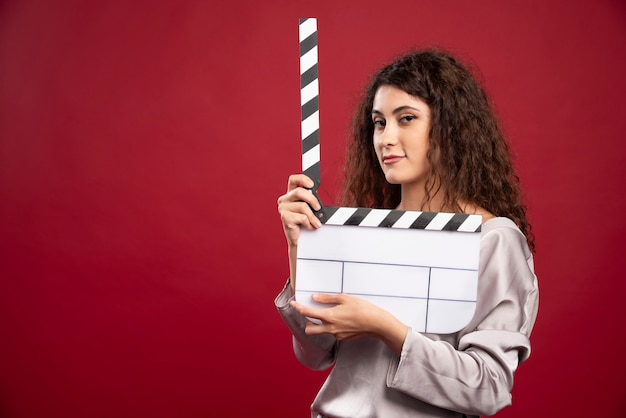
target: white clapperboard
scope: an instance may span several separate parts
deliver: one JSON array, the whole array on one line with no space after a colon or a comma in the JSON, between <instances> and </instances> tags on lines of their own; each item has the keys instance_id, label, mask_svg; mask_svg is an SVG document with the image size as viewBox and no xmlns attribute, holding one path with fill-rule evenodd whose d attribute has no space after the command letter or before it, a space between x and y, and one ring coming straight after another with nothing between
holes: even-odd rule
<instances>
[{"instance_id":1,"label":"white clapperboard","mask_svg":"<svg viewBox=\"0 0 626 418\"><path fill-rule=\"evenodd\" d=\"M312 293L344 293L357 296L385 309L416 331L443 334L456 332L468 324L473 317L477 295L481 216L475 215L342 207L325 207L316 214L324 226L315 231L301 230L298 246L297 261L296 300L305 305L315 307L329 307L312 301ZM319 98L317 46L317 21L313 18L300 19L300 65L302 128L302 170L316 183L312 191L315 195L320 183Z\"/></svg>"}]
</instances>

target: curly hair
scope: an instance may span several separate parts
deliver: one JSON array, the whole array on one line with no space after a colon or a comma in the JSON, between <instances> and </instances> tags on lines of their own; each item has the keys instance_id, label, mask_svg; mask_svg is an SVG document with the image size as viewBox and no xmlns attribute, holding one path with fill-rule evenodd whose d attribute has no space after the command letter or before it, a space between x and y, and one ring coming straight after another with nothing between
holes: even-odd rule
<instances>
[{"instance_id":1,"label":"curly hair","mask_svg":"<svg viewBox=\"0 0 626 418\"><path fill-rule=\"evenodd\" d=\"M396 87L424 101L431 108L431 127L427 157L430 163L430 171L427 175L425 204L440 190L443 194L443 205L446 210L461 211L459 202L471 203L483 208L496 216L508 217L514 221L526 237L530 248L534 251L534 238L527 218L518 177L513 169L509 148L485 91L462 63L448 53L440 50L428 49L411 53L401 57L374 74L354 114L350 138L347 146L344 173L342 204L348 206L383 208L396 208L402 199L400 185L388 183L379 164L373 145L374 126L372 120L373 101L378 88L384 85Z\"/></svg>"}]
</instances>

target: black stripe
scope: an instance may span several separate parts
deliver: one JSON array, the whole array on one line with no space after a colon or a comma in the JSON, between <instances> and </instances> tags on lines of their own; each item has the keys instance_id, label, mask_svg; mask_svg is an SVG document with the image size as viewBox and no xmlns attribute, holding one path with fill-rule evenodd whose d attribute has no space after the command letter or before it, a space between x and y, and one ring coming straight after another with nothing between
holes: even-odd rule
<instances>
[{"instance_id":1,"label":"black stripe","mask_svg":"<svg viewBox=\"0 0 626 418\"><path fill-rule=\"evenodd\" d=\"M317 36L317 31L315 31L305 39L300 42L300 57L304 56L304 55L316 46L317 46L318 41Z\"/></svg>"},{"instance_id":2,"label":"black stripe","mask_svg":"<svg viewBox=\"0 0 626 418\"><path fill-rule=\"evenodd\" d=\"M319 145L320 141L319 136L319 129L317 129L313 132L302 141L302 154L304 154L316 146Z\"/></svg>"},{"instance_id":3,"label":"black stripe","mask_svg":"<svg viewBox=\"0 0 626 418\"><path fill-rule=\"evenodd\" d=\"M392 227L397 221L405 212L403 211L396 210L392 210L382 221L378 226L381 227Z\"/></svg>"},{"instance_id":4,"label":"black stripe","mask_svg":"<svg viewBox=\"0 0 626 418\"><path fill-rule=\"evenodd\" d=\"M428 291L426 301L426 314L424 328L425 331L428 331L428 319L429 307L431 282L432 268L429 268L428 285Z\"/></svg>"},{"instance_id":5,"label":"black stripe","mask_svg":"<svg viewBox=\"0 0 626 418\"><path fill-rule=\"evenodd\" d=\"M316 63L302 74L301 73L300 79L301 85L300 83L301 89L305 87L312 82L318 78L318 64Z\"/></svg>"},{"instance_id":6,"label":"black stripe","mask_svg":"<svg viewBox=\"0 0 626 418\"><path fill-rule=\"evenodd\" d=\"M336 206L324 206L325 217L326 218L321 221L324 223L340 208Z\"/></svg>"},{"instance_id":7,"label":"black stripe","mask_svg":"<svg viewBox=\"0 0 626 418\"><path fill-rule=\"evenodd\" d=\"M305 176L306 175L319 185L320 181L320 165L319 161L318 161L306 170L304 172Z\"/></svg>"},{"instance_id":8,"label":"black stripe","mask_svg":"<svg viewBox=\"0 0 626 418\"><path fill-rule=\"evenodd\" d=\"M416 229L425 229L428 225L433 219L436 215L436 213L434 212L423 212L418 217L411 225L409 228Z\"/></svg>"},{"instance_id":9,"label":"black stripe","mask_svg":"<svg viewBox=\"0 0 626 418\"><path fill-rule=\"evenodd\" d=\"M308 20L310 19L308 18L300 18L299 21L299 25L301 25Z\"/></svg>"},{"instance_id":10,"label":"black stripe","mask_svg":"<svg viewBox=\"0 0 626 418\"><path fill-rule=\"evenodd\" d=\"M319 101L318 103L319 96L315 96L301 107L301 118L303 122L305 120L314 113L319 110Z\"/></svg>"},{"instance_id":11,"label":"black stripe","mask_svg":"<svg viewBox=\"0 0 626 418\"><path fill-rule=\"evenodd\" d=\"M446 224L442 229L442 230L449 231L457 231L461 225L469 216L468 214L455 214Z\"/></svg>"},{"instance_id":12,"label":"black stripe","mask_svg":"<svg viewBox=\"0 0 626 418\"><path fill-rule=\"evenodd\" d=\"M344 225L359 225L363 220L371 211L371 209L365 208L357 208L357 209L349 219L344 222Z\"/></svg>"}]
</instances>

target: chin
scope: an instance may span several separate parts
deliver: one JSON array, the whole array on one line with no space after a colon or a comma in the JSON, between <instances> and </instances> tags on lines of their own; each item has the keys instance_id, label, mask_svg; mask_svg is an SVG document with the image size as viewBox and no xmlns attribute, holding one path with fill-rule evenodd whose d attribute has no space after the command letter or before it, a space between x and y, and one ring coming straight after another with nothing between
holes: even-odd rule
<instances>
[{"instance_id":1,"label":"chin","mask_svg":"<svg viewBox=\"0 0 626 418\"><path fill-rule=\"evenodd\" d=\"M400 185L406 184L419 183L422 181L421 177L407 176L396 175L389 173L388 172L385 176L387 182L391 184Z\"/></svg>"},{"instance_id":2,"label":"chin","mask_svg":"<svg viewBox=\"0 0 626 418\"><path fill-rule=\"evenodd\" d=\"M388 183L397 185L405 183L401 180L394 176L385 176L386 180Z\"/></svg>"}]
</instances>

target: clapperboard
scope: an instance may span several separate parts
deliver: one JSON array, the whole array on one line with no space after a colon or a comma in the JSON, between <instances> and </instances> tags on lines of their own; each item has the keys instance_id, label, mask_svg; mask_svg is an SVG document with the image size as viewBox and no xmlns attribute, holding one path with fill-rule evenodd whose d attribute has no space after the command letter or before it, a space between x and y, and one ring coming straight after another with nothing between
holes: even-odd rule
<instances>
[{"instance_id":1,"label":"clapperboard","mask_svg":"<svg viewBox=\"0 0 626 418\"><path fill-rule=\"evenodd\" d=\"M473 316L476 304L480 240L481 216L476 215L325 206L316 214L324 226L315 231L301 230L298 246L297 261L296 299L305 306L328 307L311 301L312 293L344 293L357 296L385 309L416 331L442 334L456 332L468 324ZM315 195L321 182L320 169L319 104L317 20L313 18L299 19L300 58L302 154L302 171L316 183L312 191Z\"/></svg>"}]
</instances>

